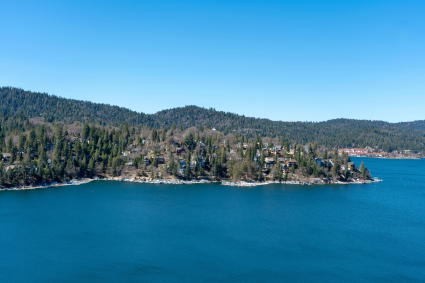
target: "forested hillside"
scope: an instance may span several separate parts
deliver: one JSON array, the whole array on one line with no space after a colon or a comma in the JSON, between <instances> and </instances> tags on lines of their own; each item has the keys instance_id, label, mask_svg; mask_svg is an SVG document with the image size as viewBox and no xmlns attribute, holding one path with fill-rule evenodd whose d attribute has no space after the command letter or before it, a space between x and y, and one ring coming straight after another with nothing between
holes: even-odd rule
<instances>
[{"instance_id":1,"label":"forested hillside","mask_svg":"<svg viewBox=\"0 0 425 283\"><path fill-rule=\"evenodd\" d=\"M0 112L3 116L7 115L13 117L19 115L23 115L30 118L37 117L43 117L47 122L62 121L69 123L86 121L87 122L105 125L109 124L117 126L125 123L139 125L150 125L150 116L142 113L138 113L125 108L103 104L94 103L87 101L82 101L62 98L54 95L49 95L45 93L37 93L15 88L3 87L0 90Z\"/></svg>"},{"instance_id":2,"label":"forested hillside","mask_svg":"<svg viewBox=\"0 0 425 283\"><path fill-rule=\"evenodd\" d=\"M249 137L252 137L256 135L273 137L280 136L292 142L303 143L310 141L316 142L327 147L361 147L368 146L372 147L377 146L387 151L398 149L424 150L425 146L425 121L418 121L407 123L391 123L380 121L376 121L345 119L336 119L318 123L310 122L284 122L240 116L232 113L221 112L211 109L206 109L194 106L187 106L183 108L177 108L161 111L153 115L161 125L168 125L174 122L181 124L185 127L196 126L202 125L206 126L210 125L223 132L229 132L235 130L243 133Z\"/></svg>"},{"instance_id":3,"label":"forested hillside","mask_svg":"<svg viewBox=\"0 0 425 283\"><path fill-rule=\"evenodd\" d=\"M164 110L152 115L137 112L121 107L62 98L57 96L26 91L17 88L3 87L0 91L0 120L2 127L12 128L14 122L18 128L26 128L27 118L43 117L46 122L62 121L66 123L83 122L105 125L119 126L125 124L141 128L170 129L173 124L184 129L191 127L212 127L224 133L237 132L251 138L257 136L282 137L291 142L302 144L312 141L329 148L336 147L355 147L376 146L387 151L406 149L421 151L425 150L425 121L418 121L406 123L391 123L380 121L375 121L344 119L337 119L319 123L309 122L284 122L240 116L232 113L219 111L192 106Z\"/></svg>"}]
</instances>

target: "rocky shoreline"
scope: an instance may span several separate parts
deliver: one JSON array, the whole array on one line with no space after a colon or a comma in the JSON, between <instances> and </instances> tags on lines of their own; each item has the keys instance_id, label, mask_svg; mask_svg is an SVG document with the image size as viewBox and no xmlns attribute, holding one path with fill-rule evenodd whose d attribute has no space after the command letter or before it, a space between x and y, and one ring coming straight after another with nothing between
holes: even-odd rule
<instances>
[{"instance_id":1,"label":"rocky shoreline","mask_svg":"<svg viewBox=\"0 0 425 283\"><path fill-rule=\"evenodd\" d=\"M4 187L0 188L0 191L13 190L28 190L44 188L55 187L79 185L86 184L93 181L112 181L127 182L151 184L187 185L215 183L220 183L225 186L247 187L251 187L274 184L291 185L314 185L337 184L347 185L350 184L368 184L382 182L382 180L375 178L371 180L361 180L353 182L343 182L339 181L335 182L323 183L304 182L298 181L266 181L262 182L250 181L252 182L246 181L233 182L222 180L224 181L213 181L204 179L198 180L190 180L188 181L182 180L142 179L130 178L112 177L104 178L95 177L93 178L76 179L62 183L53 182L55 183L45 183L34 186L25 186L4 188Z\"/></svg>"}]
</instances>

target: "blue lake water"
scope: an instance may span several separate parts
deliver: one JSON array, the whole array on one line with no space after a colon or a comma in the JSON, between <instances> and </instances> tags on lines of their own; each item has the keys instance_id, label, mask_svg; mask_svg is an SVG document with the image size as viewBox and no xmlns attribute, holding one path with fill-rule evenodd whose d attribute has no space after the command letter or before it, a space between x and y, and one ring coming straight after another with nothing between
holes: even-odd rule
<instances>
[{"instance_id":1,"label":"blue lake water","mask_svg":"<svg viewBox=\"0 0 425 283\"><path fill-rule=\"evenodd\" d=\"M385 182L366 185L336 185L316 186L272 185L253 188L233 188L215 184L201 185L153 185L98 181L84 185L23 191L0 191L0 282L425 282L425 160L385 160L364 158L365 163L375 176L382 178ZM353 158L358 166L363 159Z\"/></svg>"}]
</instances>

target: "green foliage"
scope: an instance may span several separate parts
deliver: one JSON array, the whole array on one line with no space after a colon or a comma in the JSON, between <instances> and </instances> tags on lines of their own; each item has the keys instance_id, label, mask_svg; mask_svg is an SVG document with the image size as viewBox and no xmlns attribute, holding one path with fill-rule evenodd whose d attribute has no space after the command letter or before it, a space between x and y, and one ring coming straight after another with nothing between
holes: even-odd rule
<instances>
[{"instance_id":1,"label":"green foliage","mask_svg":"<svg viewBox=\"0 0 425 283\"><path fill-rule=\"evenodd\" d=\"M301 144L313 142L313 153L318 143L326 148L338 147L376 147L390 152L394 150L407 149L418 151L425 151L425 120L406 123L390 123L378 121L343 119L337 119L319 123L309 122L284 122L240 116L232 113L219 111L192 106L164 110L152 115L143 114L120 107L62 98L44 93L37 93L9 87L2 87L0 91L0 127L7 137L13 130L16 135L32 128L28 118L43 117L46 122L53 122L62 121L68 123L83 122L84 126L83 137L90 135L92 127L86 123L93 123L99 125L112 125L116 126L131 125L142 126L157 129L162 128L162 137L164 141L165 128L172 124L171 130L175 129L175 123L179 124L180 131L193 126L203 130L203 126L210 130L212 124L218 130L225 133L235 131L244 134L243 138L254 138L258 136L282 137L282 145L287 146L295 142ZM155 129L156 133L153 140L159 141L160 136Z\"/></svg>"}]
</instances>

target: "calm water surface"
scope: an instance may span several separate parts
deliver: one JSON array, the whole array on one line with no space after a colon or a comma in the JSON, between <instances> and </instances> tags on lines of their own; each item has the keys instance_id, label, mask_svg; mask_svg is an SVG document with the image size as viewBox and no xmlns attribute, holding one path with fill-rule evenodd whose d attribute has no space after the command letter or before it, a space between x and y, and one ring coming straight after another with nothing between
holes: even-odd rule
<instances>
[{"instance_id":1,"label":"calm water surface","mask_svg":"<svg viewBox=\"0 0 425 283\"><path fill-rule=\"evenodd\" d=\"M0 282L425 282L425 160L395 160L363 159L374 175L385 180L379 184L342 186L338 185L317 186L273 185L254 188L234 188L217 185L193 185L189 186L153 185L98 181L86 185L23 191L0 191ZM362 159L353 159L358 166Z\"/></svg>"}]
</instances>

